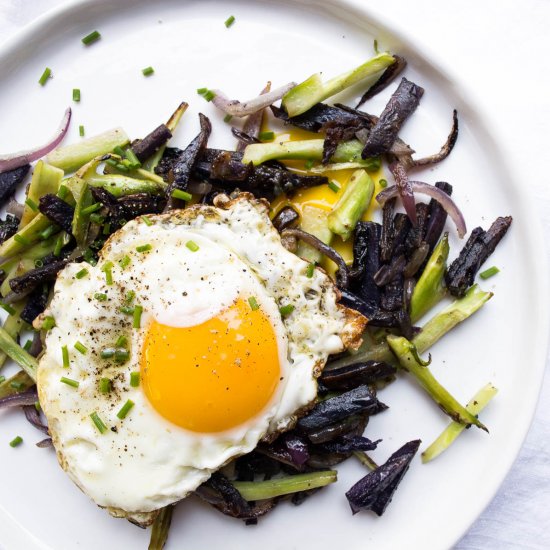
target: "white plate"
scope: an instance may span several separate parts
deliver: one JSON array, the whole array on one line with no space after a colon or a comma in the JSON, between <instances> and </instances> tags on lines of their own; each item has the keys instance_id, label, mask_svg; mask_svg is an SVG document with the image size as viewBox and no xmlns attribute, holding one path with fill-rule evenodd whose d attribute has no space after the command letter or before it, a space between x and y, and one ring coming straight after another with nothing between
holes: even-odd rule
<instances>
[{"instance_id":1,"label":"white plate","mask_svg":"<svg viewBox=\"0 0 550 550\"><path fill-rule=\"evenodd\" d=\"M463 209L470 229L481 224L486 228L497 215L513 214L513 228L490 261L503 271L481 285L496 295L479 313L432 349L434 374L462 401L467 401L482 385L491 380L501 391L483 416L491 435L472 429L464 433L451 450L427 466L417 456L385 515L381 519L364 512L352 518L343 493L366 471L351 461L339 469L339 482L297 508L285 503L253 528L223 516L192 498L176 508L168 548L208 548L241 549L245 547L272 549L315 548L448 548L460 537L493 496L517 454L532 417L543 370L548 330L545 260L538 254L543 248L535 219L484 124L459 87L423 55L356 4L339 0L291 2L176 2L94 0L73 4L47 14L6 44L0 54L0 117L2 124L0 151L12 151L42 142L55 128L75 86L82 90L82 103L73 106L74 117L67 143L78 140L78 125L85 125L87 136L121 124L134 137L142 136L166 118L182 99L192 104L174 140L183 145L198 131L196 112L203 111L214 120L212 146L230 146L234 143L218 112L195 93L198 87L220 87L232 96L247 99L272 80L275 86L291 80L301 80L318 69L330 77L370 57L374 36L382 46L408 58L407 76L427 89L421 105L401 134L422 154L437 150L449 131L451 108L459 109L461 130L457 146L448 161L418 177L432 183L443 178L455 186L454 198ZM53 452L33 446L41 437L18 413L1 413L0 457L2 484L0 495L0 546L7 548L91 549L104 548L146 548L149 534L100 510L75 488L58 466ZM447 419L408 379L401 379L380 394L391 410L372 419L366 434L385 439L373 455L380 463L407 440L420 437L427 446L447 423ZM103 38L88 49L80 43L80 38L97 27ZM36 83L46 65L52 68L54 78L43 88ZM367 105L371 112L380 112L390 91ZM6 445L16 433L24 436L25 443L15 450ZM144 79L140 70L152 64L155 75ZM237 18L229 30L223 23L230 14ZM451 243L455 255L461 243L453 237Z\"/></svg>"}]
</instances>

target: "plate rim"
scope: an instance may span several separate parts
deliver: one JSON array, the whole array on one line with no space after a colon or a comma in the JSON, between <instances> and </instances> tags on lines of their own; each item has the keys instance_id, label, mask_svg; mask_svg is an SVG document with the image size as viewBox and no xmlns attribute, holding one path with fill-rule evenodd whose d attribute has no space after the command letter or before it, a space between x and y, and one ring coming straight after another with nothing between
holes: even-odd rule
<instances>
[{"instance_id":1,"label":"plate rim","mask_svg":"<svg viewBox=\"0 0 550 550\"><path fill-rule=\"evenodd\" d=\"M482 132L483 140L491 146L491 155L508 175L506 187L513 191L517 209L530 223L525 230L529 237L528 245L529 251L528 256L534 258L532 252L537 249L544 250L543 227L532 198L521 194L513 181L521 181L516 170L506 158L498 141L486 130L488 117L475 100L475 95L469 87L461 83L459 75L455 75L452 70L442 63L435 52L432 57L428 47L418 45L413 37L406 31L395 29L390 18L374 12L361 0L277 0L277 4L299 5L322 8L328 17L334 17L333 9L342 9L349 15L360 17L361 22L378 28L417 55L451 86L477 120L476 133ZM469 506L471 512L452 541L452 547L464 536L494 498L508 475L522 448L533 422L539 399L546 367L546 360L550 344L550 290L546 282L549 278L549 261L546 253L536 259L538 266L532 280L541 304L535 325L536 329L532 354L534 359L533 379L527 388L529 393L521 412L521 436L508 446L505 459L499 463L499 472L489 489L485 483L481 498ZM44 12L0 43L0 60L15 54L49 25L56 23L58 19L68 18L77 11L95 9L102 14L110 4L117 11L124 9L124 4L133 5L133 0L117 0L114 7L109 0L69 0ZM4 509L0 509L0 533L7 538L0 540L0 545L7 544L9 548L22 544L34 544L35 549L46 549L50 548L33 535ZM249 3L272 4L267 0L245 0ZM146 0L137 0L140 4Z\"/></svg>"}]
</instances>

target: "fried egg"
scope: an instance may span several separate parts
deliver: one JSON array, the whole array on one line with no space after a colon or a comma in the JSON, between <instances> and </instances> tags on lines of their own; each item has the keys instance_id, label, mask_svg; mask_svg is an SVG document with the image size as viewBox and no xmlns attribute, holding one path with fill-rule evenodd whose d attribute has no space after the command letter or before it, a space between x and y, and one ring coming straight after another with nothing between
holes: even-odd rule
<instances>
[{"instance_id":1,"label":"fried egg","mask_svg":"<svg viewBox=\"0 0 550 550\"><path fill-rule=\"evenodd\" d=\"M357 345L366 320L357 313L338 304L339 294L329 277L285 249L269 219L267 204L244 194L233 200L219 196L215 207L201 205L131 221L106 241L97 265L69 264L59 275L46 315L55 318L55 327L48 332L38 371L38 392L60 463L79 488L112 514L146 525L152 522L159 509L185 497L231 459L251 451L261 441L293 426L298 416L315 400L319 375L329 355Z\"/></svg>"}]
</instances>

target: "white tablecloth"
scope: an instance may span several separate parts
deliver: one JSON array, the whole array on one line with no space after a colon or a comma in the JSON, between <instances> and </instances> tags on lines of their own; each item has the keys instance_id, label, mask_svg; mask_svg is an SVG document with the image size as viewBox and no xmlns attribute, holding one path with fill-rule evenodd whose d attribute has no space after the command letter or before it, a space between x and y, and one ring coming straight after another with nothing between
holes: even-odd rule
<instances>
[{"instance_id":1,"label":"white tablecloth","mask_svg":"<svg viewBox=\"0 0 550 550\"><path fill-rule=\"evenodd\" d=\"M550 180L547 164L547 140L550 129L550 0L447 0L372 0L368 3L373 13L393 20L392 27L411 39L435 61L440 61L465 86L478 107L486 114L500 145L516 165L521 165L523 180L519 182L534 199L545 233L550 234ZM550 549L550 380L547 375L535 418L519 457L493 501L455 548L462 550ZM49 9L63 3L63 0L0 0L0 42ZM547 360L546 372L550 370Z\"/></svg>"}]
</instances>

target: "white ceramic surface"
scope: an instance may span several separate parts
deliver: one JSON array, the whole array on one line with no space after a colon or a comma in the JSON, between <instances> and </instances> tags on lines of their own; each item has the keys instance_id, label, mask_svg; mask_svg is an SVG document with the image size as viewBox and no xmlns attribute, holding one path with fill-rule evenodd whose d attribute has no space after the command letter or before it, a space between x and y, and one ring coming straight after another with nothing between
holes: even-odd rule
<instances>
[{"instance_id":1,"label":"white ceramic surface","mask_svg":"<svg viewBox=\"0 0 550 550\"><path fill-rule=\"evenodd\" d=\"M339 2L291 3L233 2L230 8L222 2L161 2L149 7L146 2L118 2L94 1L81 4L45 18L6 45L0 57L0 113L5 131L0 136L0 150L14 150L47 138L70 99L72 87L82 88L82 102L75 107L71 140L77 140L77 124L85 124L88 135L119 124L134 136L142 135L167 116L182 98L192 103L174 142L184 145L197 131L196 113L201 110L214 119L213 145L231 145L232 141L219 115L194 92L200 86L219 87L238 97L249 97L270 78L275 84L302 79L317 69L333 75L371 55L374 35L383 46L406 56L410 64L407 75L427 89L421 106L402 134L421 153L436 149L447 133L452 106L461 113L461 136L452 158L422 177L428 181L449 180L455 187L455 199L463 206L470 227L489 224L498 214L514 214L514 228L491 262L502 267L502 273L482 285L496 294L483 310L433 349L433 372L462 400L466 400L482 385L491 379L501 391L482 419L491 427L491 436L469 429L451 452L426 467L417 458L383 519L364 514L351 518L343 493L364 471L353 463L340 469L340 482L296 510L285 504L253 528L246 528L191 500L177 507L169 546L173 548L241 548L245 546L275 548L331 548L345 540L348 548L362 548L372 544L379 548L444 548L453 544L489 501L513 461L530 421L541 378L547 334L545 272L536 253L540 237L529 210L476 110L464 97L463 91L410 45L362 11ZM1 434L22 434L26 443L16 450L0 445L4 484L0 499L0 544L8 548L111 548L147 547L147 534L96 509L62 474L52 453L32 447L41 436L27 427L18 414L3 414ZM371 420L367 434L385 439L373 456L381 461L407 439L421 437L428 444L446 423L445 417L405 378L380 394L391 410ZM80 38L95 27L102 31L103 39L88 49L80 45ZM43 89L35 83L46 65L52 67L54 77ZM153 64L156 74L145 80L139 69ZM382 108L386 94L367 107L375 113ZM231 13L238 19L230 30L222 24ZM523 406L517 411L517 393L522 395ZM514 345L529 338L530 348ZM533 312L532 303L544 304Z\"/></svg>"}]
</instances>

